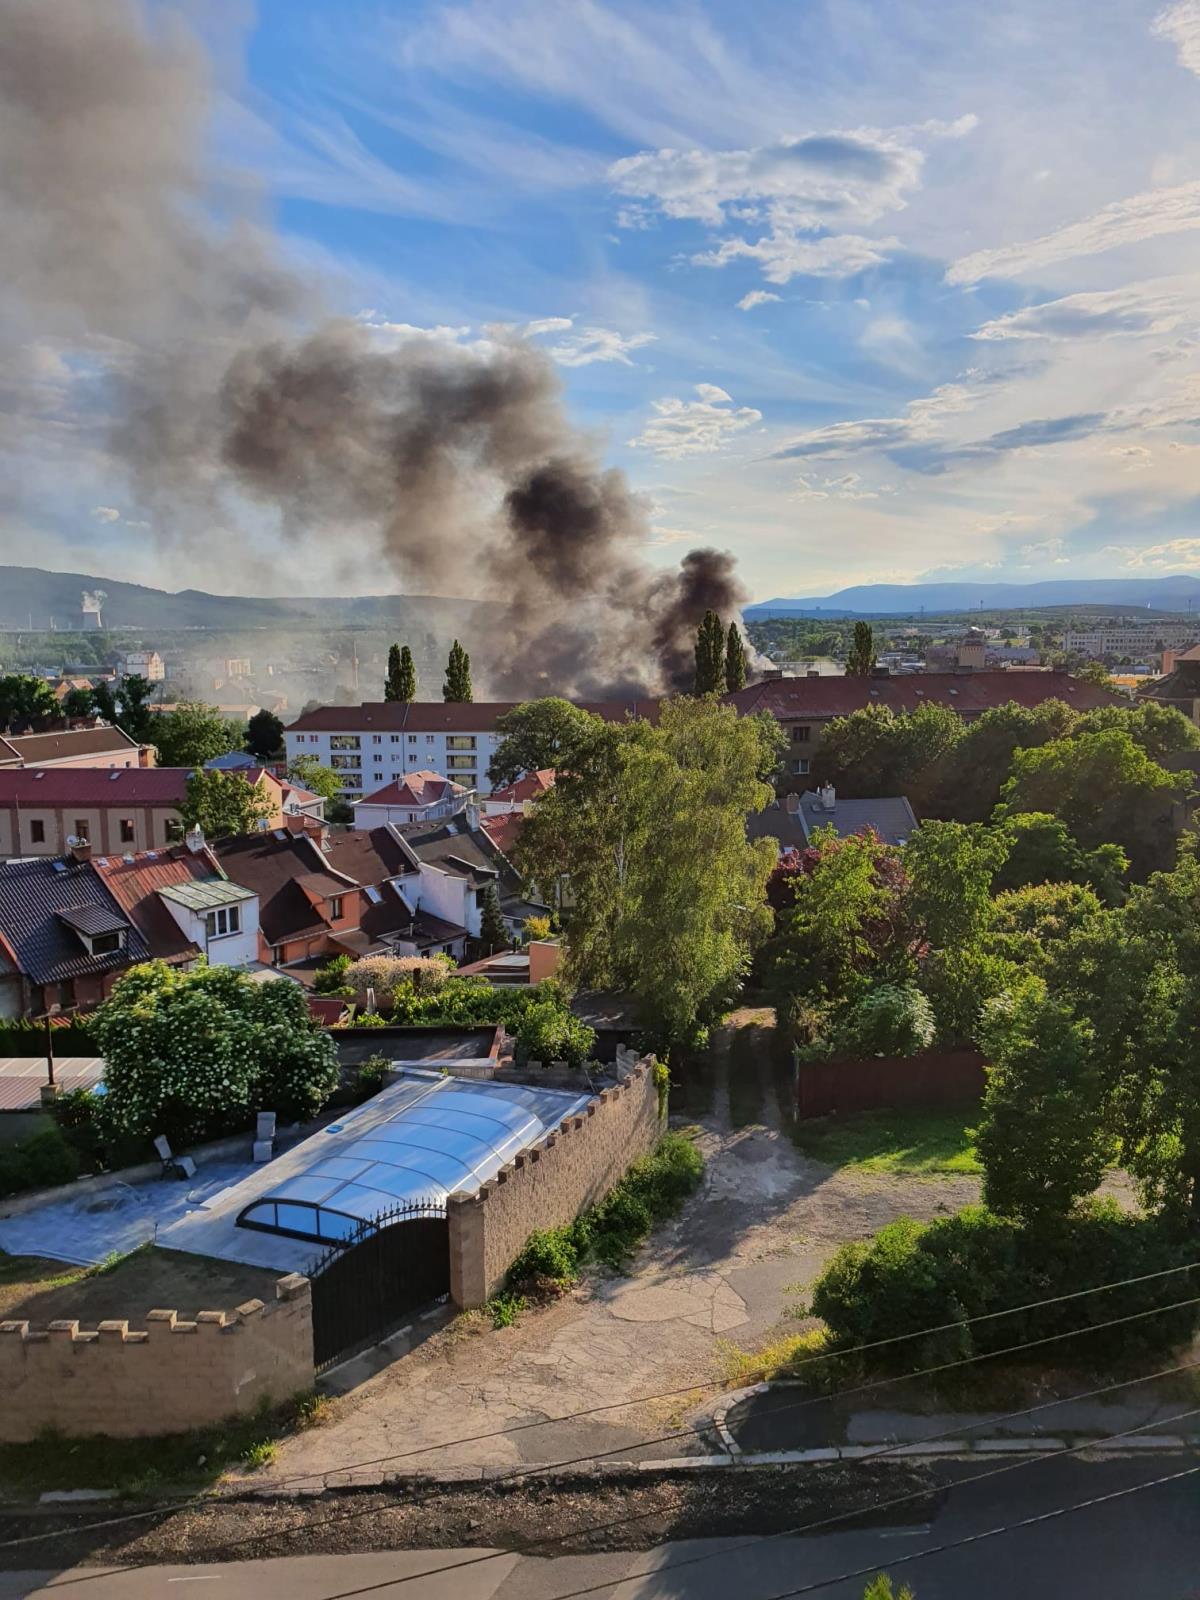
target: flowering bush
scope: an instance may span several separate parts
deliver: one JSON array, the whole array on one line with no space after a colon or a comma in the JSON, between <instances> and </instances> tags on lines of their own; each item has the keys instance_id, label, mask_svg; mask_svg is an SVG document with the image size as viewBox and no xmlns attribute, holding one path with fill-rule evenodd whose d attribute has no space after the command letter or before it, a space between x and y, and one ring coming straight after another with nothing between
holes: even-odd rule
<instances>
[{"instance_id":1,"label":"flowering bush","mask_svg":"<svg viewBox=\"0 0 1200 1600\"><path fill-rule=\"evenodd\" d=\"M562 1060L573 1066L580 1066L587 1060L595 1041L595 1031L575 1016L564 1006L550 999L543 999L528 1009L514 1028L518 1054L521 1060Z\"/></svg>"},{"instance_id":2,"label":"flowering bush","mask_svg":"<svg viewBox=\"0 0 1200 1600\"><path fill-rule=\"evenodd\" d=\"M274 1109L284 1118L310 1117L330 1095L339 1076L334 1042L312 1022L303 990L284 978L259 984L232 969L199 964L188 972L153 961L135 967L116 984L109 1000L95 1014L92 1027L105 1060L106 1116L119 1133L148 1137L164 1132L176 1140L194 1139L247 1124L254 1109Z\"/></svg>"},{"instance_id":3,"label":"flowering bush","mask_svg":"<svg viewBox=\"0 0 1200 1600\"><path fill-rule=\"evenodd\" d=\"M835 1043L839 1050L853 1054L903 1057L915 1054L930 1047L934 1040L936 1029L933 1010L927 997L913 984L881 984L857 1001L837 1031Z\"/></svg>"},{"instance_id":4,"label":"flowering bush","mask_svg":"<svg viewBox=\"0 0 1200 1600\"><path fill-rule=\"evenodd\" d=\"M350 989L357 1000L365 1001L368 989L373 989L378 1000L389 997L401 986L410 985L416 993L429 994L440 988L450 974L451 964L446 956L424 957L399 957L376 955L365 957L347 966L341 974L341 983Z\"/></svg>"}]
</instances>

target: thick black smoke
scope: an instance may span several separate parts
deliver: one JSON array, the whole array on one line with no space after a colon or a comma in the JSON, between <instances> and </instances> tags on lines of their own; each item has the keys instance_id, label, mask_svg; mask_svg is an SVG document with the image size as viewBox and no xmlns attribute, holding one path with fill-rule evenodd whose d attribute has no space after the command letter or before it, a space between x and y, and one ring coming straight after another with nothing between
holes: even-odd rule
<instances>
[{"instance_id":1,"label":"thick black smoke","mask_svg":"<svg viewBox=\"0 0 1200 1600\"><path fill-rule=\"evenodd\" d=\"M252 527L257 516L277 517L301 553L318 541L371 552L409 589L478 596L497 603L489 637L470 641L478 679L489 693L644 693L691 684L693 630L708 607L729 618L743 599L729 555L693 550L672 575L650 569L640 553L648 534L646 506L565 420L556 368L542 352L500 332L465 347L427 336L394 341L360 322L319 319L319 295L284 266L274 239L250 207L244 178L212 172L203 157L212 98L208 58L176 18L156 10L154 25L135 0L4 0L0 79L0 220L5 232L4 350L11 430L18 439L46 419L47 395L28 375L49 352L68 363L82 350L102 374L87 393L142 510L181 547L221 526ZM88 435L75 383L65 378L57 399L68 414L66 455Z\"/></svg>"}]
</instances>

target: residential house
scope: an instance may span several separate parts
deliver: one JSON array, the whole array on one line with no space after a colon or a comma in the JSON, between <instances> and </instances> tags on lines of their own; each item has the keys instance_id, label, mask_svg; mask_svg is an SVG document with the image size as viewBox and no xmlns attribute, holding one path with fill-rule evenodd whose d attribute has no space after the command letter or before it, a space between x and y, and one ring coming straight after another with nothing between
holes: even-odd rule
<instances>
[{"instance_id":1,"label":"residential house","mask_svg":"<svg viewBox=\"0 0 1200 1600\"><path fill-rule=\"evenodd\" d=\"M139 676L152 683L165 681L166 673L165 663L161 655L155 650L130 651L119 658L118 672L121 677Z\"/></svg>"},{"instance_id":2,"label":"residential house","mask_svg":"<svg viewBox=\"0 0 1200 1600\"><path fill-rule=\"evenodd\" d=\"M744 715L768 710L781 724L788 736L783 787L802 790L827 723L868 706L886 706L898 713L911 713L925 703L946 705L970 722L987 710L1012 701L1029 708L1057 698L1080 712L1124 703L1121 697L1096 685L1061 672L1022 673L987 669L963 673L930 673L908 676L886 675L768 679L723 697Z\"/></svg>"},{"instance_id":3,"label":"residential house","mask_svg":"<svg viewBox=\"0 0 1200 1600\"><path fill-rule=\"evenodd\" d=\"M786 851L805 848L818 828L832 827L838 838L873 830L884 843L901 846L908 842L919 823L907 798L902 796L861 799L847 799L839 797L831 784L819 790L788 794L747 819L747 834L750 839L770 838L776 841L781 855Z\"/></svg>"},{"instance_id":4,"label":"residential house","mask_svg":"<svg viewBox=\"0 0 1200 1600\"><path fill-rule=\"evenodd\" d=\"M485 817L499 816L510 813L527 813L536 801L549 791L554 785L555 773L553 769L541 769L522 775L512 783L492 790L484 799L482 807Z\"/></svg>"},{"instance_id":5,"label":"residential house","mask_svg":"<svg viewBox=\"0 0 1200 1600\"><path fill-rule=\"evenodd\" d=\"M79 844L65 857L0 864L0 1015L37 1017L52 1009L89 1011L104 1000L119 976L138 962L155 959L186 967L205 954L214 964L239 966L254 958L257 942L256 899L225 879L204 846L113 857L93 857L89 845Z\"/></svg>"},{"instance_id":6,"label":"residential house","mask_svg":"<svg viewBox=\"0 0 1200 1600\"><path fill-rule=\"evenodd\" d=\"M529 917L548 915L549 906L526 898L520 878L510 860L485 827L477 806L468 805L459 817L431 827L419 825L395 829L403 848L408 852L419 881L404 891L415 904L448 922L461 926L474 939L480 935L482 909L490 886L495 886L507 932L519 938Z\"/></svg>"},{"instance_id":7,"label":"residential house","mask_svg":"<svg viewBox=\"0 0 1200 1600\"><path fill-rule=\"evenodd\" d=\"M1174 707L1195 724L1200 725L1200 645L1173 654L1171 670L1161 678L1138 686L1138 699L1149 699Z\"/></svg>"},{"instance_id":8,"label":"residential house","mask_svg":"<svg viewBox=\"0 0 1200 1600\"><path fill-rule=\"evenodd\" d=\"M55 699L61 705L68 695L74 692L83 692L92 690L95 686L94 682L91 678L79 676L64 676L54 684L53 691Z\"/></svg>"},{"instance_id":9,"label":"residential house","mask_svg":"<svg viewBox=\"0 0 1200 1600\"><path fill-rule=\"evenodd\" d=\"M279 829L216 841L211 848L224 875L257 896L259 911L259 960L275 966L339 953L338 937L355 933L360 927L361 890L356 880L328 866L319 841L311 832Z\"/></svg>"},{"instance_id":10,"label":"residential house","mask_svg":"<svg viewBox=\"0 0 1200 1600\"><path fill-rule=\"evenodd\" d=\"M28 767L132 768L154 765L154 752L149 746L140 746L120 729L98 721L91 726L65 727L51 731L0 736L0 769Z\"/></svg>"},{"instance_id":11,"label":"residential house","mask_svg":"<svg viewBox=\"0 0 1200 1600\"><path fill-rule=\"evenodd\" d=\"M472 793L461 784L428 770L421 770L391 782L354 803L354 825L356 829L372 829L385 824L430 823L460 811Z\"/></svg>"},{"instance_id":12,"label":"residential house","mask_svg":"<svg viewBox=\"0 0 1200 1600\"><path fill-rule=\"evenodd\" d=\"M486 772L493 752L503 737L496 723L519 702L444 703L440 702L368 702L355 706L324 706L300 716L284 731L289 763L301 755L311 755L341 774L344 796L352 801L411 774L432 770L484 796L491 791ZM657 700L584 703L584 708L613 722L641 716L657 718Z\"/></svg>"}]
</instances>

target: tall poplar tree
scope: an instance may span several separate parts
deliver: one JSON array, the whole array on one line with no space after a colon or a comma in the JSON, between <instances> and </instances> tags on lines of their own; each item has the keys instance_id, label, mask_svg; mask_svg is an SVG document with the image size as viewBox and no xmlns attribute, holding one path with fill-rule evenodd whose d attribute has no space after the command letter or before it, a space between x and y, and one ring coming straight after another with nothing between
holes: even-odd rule
<instances>
[{"instance_id":1,"label":"tall poplar tree","mask_svg":"<svg viewBox=\"0 0 1200 1600\"><path fill-rule=\"evenodd\" d=\"M402 702L411 702L416 699L417 679L414 661L410 647L405 643L400 652L397 699Z\"/></svg>"},{"instance_id":2,"label":"tall poplar tree","mask_svg":"<svg viewBox=\"0 0 1200 1600\"><path fill-rule=\"evenodd\" d=\"M471 680L470 658L457 639L453 643L449 656L443 691L443 702L470 703L474 699Z\"/></svg>"},{"instance_id":3,"label":"tall poplar tree","mask_svg":"<svg viewBox=\"0 0 1200 1600\"><path fill-rule=\"evenodd\" d=\"M401 672L400 644L393 642L389 648L387 671L384 686L384 702L396 702L403 698L400 692Z\"/></svg>"},{"instance_id":4,"label":"tall poplar tree","mask_svg":"<svg viewBox=\"0 0 1200 1600\"><path fill-rule=\"evenodd\" d=\"M874 646L873 631L869 623L859 620L854 626L852 645L847 655L845 669L847 675L860 676L869 676L876 663L876 654Z\"/></svg>"},{"instance_id":5,"label":"tall poplar tree","mask_svg":"<svg viewBox=\"0 0 1200 1600\"><path fill-rule=\"evenodd\" d=\"M706 612L698 629L695 647L695 669L694 692L698 695L718 693L724 688L725 650L725 636L719 615L711 609Z\"/></svg>"},{"instance_id":6,"label":"tall poplar tree","mask_svg":"<svg viewBox=\"0 0 1200 1600\"><path fill-rule=\"evenodd\" d=\"M745 648L741 634L735 622L731 622L727 632L725 659L725 684L728 692L735 692L745 686L747 673Z\"/></svg>"}]
</instances>

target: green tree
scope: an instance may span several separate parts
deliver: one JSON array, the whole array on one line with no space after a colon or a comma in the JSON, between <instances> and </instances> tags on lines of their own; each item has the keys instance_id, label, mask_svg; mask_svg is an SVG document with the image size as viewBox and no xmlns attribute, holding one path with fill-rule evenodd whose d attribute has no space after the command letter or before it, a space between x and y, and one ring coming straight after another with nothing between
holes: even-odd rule
<instances>
[{"instance_id":1,"label":"green tree","mask_svg":"<svg viewBox=\"0 0 1200 1600\"><path fill-rule=\"evenodd\" d=\"M753 945L771 929L764 888L776 856L771 841L747 841L745 815L769 803L772 791L755 776L763 759L761 725L713 699L664 701L656 728L643 720L601 725L573 755L571 765L526 821L515 850L525 879L542 886L570 881L562 914L568 980L589 987L624 988L637 998L648 1023L667 1040L686 1040L732 1000L748 968Z\"/></svg>"},{"instance_id":2,"label":"green tree","mask_svg":"<svg viewBox=\"0 0 1200 1600\"><path fill-rule=\"evenodd\" d=\"M384 691L385 702L412 702L416 695L416 677L415 666L410 647L406 644L402 647L396 642L389 647L387 672Z\"/></svg>"},{"instance_id":3,"label":"green tree","mask_svg":"<svg viewBox=\"0 0 1200 1600\"><path fill-rule=\"evenodd\" d=\"M154 685L147 679L138 675L129 675L122 679L117 687L116 702L111 720L138 744L149 742L152 723L154 715L149 708L150 699L154 691Z\"/></svg>"},{"instance_id":4,"label":"green tree","mask_svg":"<svg viewBox=\"0 0 1200 1600\"><path fill-rule=\"evenodd\" d=\"M1045 882L1003 892L992 899L988 923L987 944L989 950L1030 971L1043 972L1055 960L1057 947L1098 925L1105 909L1092 889L1082 884L1067 882Z\"/></svg>"},{"instance_id":5,"label":"green tree","mask_svg":"<svg viewBox=\"0 0 1200 1600\"><path fill-rule=\"evenodd\" d=\"M1096 1190L1115 1151L1112 1141L1105 1136L1104 1083L1096 1061L1092 1024L1073 1015L1070 1006L1050 996L1041 980L1029 976L1014 991L991 1000L984 1009L981 1041L989 1066L981 1118L973 1138L985 1170L984 1201L993 1211L1036 1224L1064 1217L1079 1200Z\"/></svg>"},{"instance_id":6,"label":"green tree","mask_svg":"<svg viewBox=\"0 0 1200 1600\"><path fill-rule=\"evenodd\" d=\"M59 706L47 682L41 678L25 674L11 674L0 677L0 729L8 728L14 721L23 722L41 718L56 717L59 713Z\"/></svg>"},{"instance_id":7,"label":"green tree","mask_svg":"<svg viewBox=\"0 0 1200 1600\"><path fill-rule=\"evenodd\" d=\"M153 741L158 748L160 764L166 766L201 767L205 761L242 747L242 733L223 718L217 708L197 701L181 701L172 712L158 714L153 726Z\"/></svg>"},{"instance_id":8,"label":"green tree","mask_svg":"<svg viewBox=\"0 0 1200 1600\"><path fill-rule=\"evenodd\" d=\"M1029 709L1012 702L990 709L967 725L930 807L932 814L965 822L989 820L999 800L1002 787L1010 775L1015 751L1038 747L1068 734L1077 722L1076 714L1063 701L1051 700Z\"/></svg>"},{"instance_id":9,"label":"green tree","mask_svg":"<svg viewBox=\"0 0 1200 1600\"><path fill-rule=\"evenodd\" d=\"M1002 792L1001 818L1024 812L1049 812L1061 818L1085 850L1108 842L1120 844L1128 853L1134 874L1141 876L1168 863L1174 851L1175 830L1171 821L1173 805L1190 789L1190 778L1163 770L1124 730L1112 729L1055 740L1038 748L1015 751L1011 775Z\"/></svg>"},{"instance_id":10,"label":"green tree","mask_svg":"<svg viewBox=\"0 0 1200 1600\"><path fill-rule=\"evenodd\" d=\"M950 821L926 821L916 831L905 848L904 865L909 876L908 913L919 938L931 948L968 947L977 943L987 923L991 905L991 884L1008 848L1003 834L979 824L966 824Z\"/></svg>"},{"instance_id":11,"label":"green tree","mask_svg":"<svg viewBox=\"0 0 1200 1600\"><path fill-rule=\"evenodd\" d=\"M61 703L62 714L69 719L79 719L91 717L95 711L94 691L87 689L73 688L67 692Z\"/></svg>"},{"instance_id":12,"label":"green tree","mask_svg":"<svg viewBox=\"0 0 1200 1600\"><path fill-rule=\"evenodd\" d=\"M600 719L559 696L526 701L497 719L496 730L502 737L493 754L488 769L489 782L494 787L506 786L524 773L548 769L559 771L570 761L574 752L602 726Z\"/></svg>"},{"instance_id":13,"label":"green tree","mask_svg":"<svg viewBox=\"0 0 1200 1600\"><path fill-rule=\"evenodd\" d=\"M199 826L209 841L252 832L258 823L270 815L270 802L258 786L252 786L241 773L199 768L188 776L186 797L180 813L185 827Z\"/></svg>"},{"instance_id":14,"label":"green tree","mask_svg":"<svg viewBox=\"0 0 1200 1600\"><path fill-rule=\"evenodd\" d=\"M1077 733L1099 732L1114 728L1126 731L1153 761L1164 762L1168 756L1200 750L1200 730L1175 707L1148 698L1135 706L1107 706L1082 715L1074 727Z\"/></svg>"},{"instance_id":15,"label":"green tree","mask_svg":"<svg viewBox=\"0 0 1200 1600\"><path fill-rule=\"evenodd\" d=\"M829 722L812 765L816 782L831 782L851 796L907 795L921 813L944 783L945 768L955 762L955 753L964 736L964 724L956 712L935 702L926 702L910 714L897 714L887 707L871 705Z\"/></svg>"},{"instance_id":16,"label":"green tree","mask_svg":"<svg viewBox=\"0 0 1200 1600\"><path fill-rule=\"evenodd\" d=\"M503 917L498 891L495 883L489 883L485 889L481 909L479 941L486 956L509 947L510 941Z\"/></svg>"},{"instance_id":17,"label":"green tree","mask_svg":"<svg viewBox=\"0 0 1200 1600\"><path fill-rule=\"evenodd\" d=\"M725 686L728 692L736 692L745 686L747 676L746 653L741 633L736 623L731 621L727 632L725 656Z\"/></svg>"},{"instance_id":18,"label":"green tree","mask_svg":"<svg viewBox=\"0 0 1200 1600\"><path fill-rule=\"evenodd\" d=\"M885 1573L881 1573L869 1582L864 1592L863 1600L914 1600L913 1592L907 1585L903 1585L898 1592L894 1589L890 1577Z\"/></svg>"},{"instance_id":19,"label":"green tree","mask_svg":"<svg viewBox=\"0 0 1200 1600\"><path fill-rule=\"evenodd\" d=\"M1124 898L1124 878L1128 868L1128 857L1118 844L1103 844L1090 851L1082 850L1062 820L1048 813L1019 813L1010 817L1001 825L1008 840L1008 853L993 882L993 892L1002 892L1040 884L1085 884L1091 886L1107 905L1116 905Z\"/></svg>"},{"instance_id":20,"label":"green tree","mask_svg":"<svg viewBox=\"0 0 1200 1600\"><path fill-rule=\"evenodd\" d=\"M163 1132L174 1141L188 1141L247 1124L254 1109L275 1109L284 1120L313 1116L339 1081L334 1039L311 1021L302 987L282 978L259 984L230 967L208 967L203 961L187 971L157 961L138 964L117 982L109 1000L95 1012L90 1025L105 1059L105 1111L116 1130L146 1139Z\"/></svg>"},{"instance_id":21,"label":"green tree","mask_svg":"<svg viewBox=\"0 0 1200 1600\"><path fill-rule=\"evenodd\" d=\"M248 752L265 761L276 755L283 745L283 724L280 718L269 710L262 708L249 719L246 731L245 746Z\"/></svg>"},{"instance_id":22,"label":"green tree","mask_svg":"<svg viewBox=\"0 0 1200 1600\"><path fill-rule=\"evenodd\" d=\"M1072 671L1072 676L1101 688L1114 690L1114 686L1108 669L1102 662L1094 660L1088 660L1080 663Z\"/></svg>"},{"instance_id":23,"label":"green tree","mask_svg":"<svg viewBox=\"0 0 1200 1600\"><path fill-rule=\"evenodd\" d=\"M845 669L848 676L869 676L874 668L877 660L871 625L863 620L854 623L852 643L846 657Z\"/></svg>"},{"instance_id":24,"label":"green tree","mask_svg":"<svg viewBox=\"0 0 1200 1600\"><path fill-rule=\"evenodd\" d=\"M447 703L470 703L473 699L470 662L470 657L456 638L449 654L442 699Z\"/></svg>"},{"instance_id":25,"label":"green tree","mask_svg":"<svg viewBox=\"0 0 1200 1600\"><path fill-rule=\"evenodd\" d=\"M700 695L719 693L725 687L725 634L719 615L711 609L706 612L698 628L694 650L695 662L694 693Z\"/></svg>"},{"instance_id":26,"label":"green tree","mask_svg":"<svg viewBox=\"0 0 1200 1600\"><path fill-rule=\"evenodd\" d=\"M299 755L293 759L288 768L288 775L292 782L329 802L334 802L341 796L342 784L340 774L333 769L323 765L315 755Z\"/></svg>"}]
</instances>

